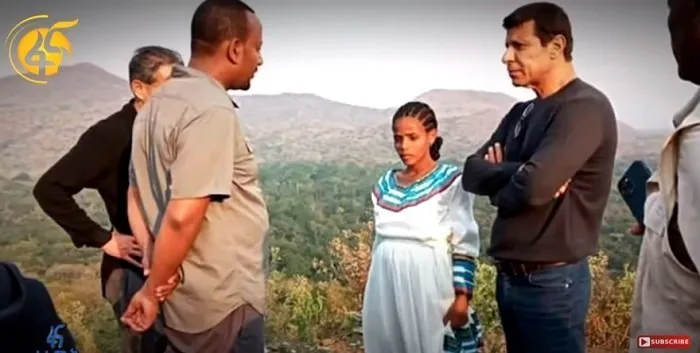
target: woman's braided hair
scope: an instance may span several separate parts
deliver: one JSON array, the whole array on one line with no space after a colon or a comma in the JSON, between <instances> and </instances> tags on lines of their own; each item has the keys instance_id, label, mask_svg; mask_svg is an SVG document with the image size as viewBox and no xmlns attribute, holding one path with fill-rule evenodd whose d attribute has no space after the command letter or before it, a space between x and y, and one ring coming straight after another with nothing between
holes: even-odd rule
<instances>
[{"instance_id":1,"label":"woman's braided hair","mask_svg":"<svg viewBox=\"0 0 700 353\"><path fill-rule=\"evenodd\" d=\"M423 102L417 101L411 101L401 106L394 115L392 121L392 125L396 123L397 120L404 117L411 117L416 119L422 123L427 132L438 128L438 124L435 113L429 105ZM440 149L443 143L442 137L438 136L430 146L430 155L433 160L437 161L440 157Z\"/></svg>"}]
</instances>

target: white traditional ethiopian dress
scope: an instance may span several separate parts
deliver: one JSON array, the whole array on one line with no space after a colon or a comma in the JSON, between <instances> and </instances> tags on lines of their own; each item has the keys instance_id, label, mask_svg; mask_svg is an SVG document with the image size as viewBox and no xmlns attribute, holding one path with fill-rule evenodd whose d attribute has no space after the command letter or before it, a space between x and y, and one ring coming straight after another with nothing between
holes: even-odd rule
<instances>
[{"instance_id":1,"label":"white traditional ethiopian dress","mask_svg":"<svg viewBox=\"0 0 700 353\"><path fill-rule=\"evenodd\" d=\"M461 186L461 170L454 165L438 164L430 174L407 187L397 184L395 170L390 170L380 178L371 195L374 209L375 235L370 269L364 296L362 315L364 348L366 353L408 353L479 352L482 345L481 327L470 304L469 323L453 331L447 328L442 321L454 299L456 288L472 294L476 267L474 261L479 252L478 226L473 216L474 195L464 191Z\"/></svg>"}]
</instances>

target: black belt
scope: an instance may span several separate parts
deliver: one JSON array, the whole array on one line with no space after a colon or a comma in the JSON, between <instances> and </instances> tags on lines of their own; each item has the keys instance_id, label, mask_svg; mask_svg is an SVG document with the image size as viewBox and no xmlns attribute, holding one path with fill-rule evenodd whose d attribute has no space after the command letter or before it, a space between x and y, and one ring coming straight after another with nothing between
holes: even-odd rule
<instances>
[{"instance_id":1,"label":"black belt","mask_svg":"<svg viewBox=\"0 0 700 353\"><path fill-rule=\"evenodd\" d=\"M498 272L511 276L525 276L543 269L557 267L571 264L571 262L525 262L519 261L497 260L495 266Z\"/></svg>"}]
</instances>

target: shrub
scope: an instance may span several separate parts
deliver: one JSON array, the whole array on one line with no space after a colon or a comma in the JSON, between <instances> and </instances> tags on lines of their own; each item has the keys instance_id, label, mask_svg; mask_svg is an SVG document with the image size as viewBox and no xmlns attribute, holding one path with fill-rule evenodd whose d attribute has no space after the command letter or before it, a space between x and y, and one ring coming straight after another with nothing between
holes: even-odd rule
<instances>
[{"instance_id":1,"label":"shrub","mask_svg":"<svg viewBox=\"0 0 700 353\"><path fill-rule=\"evenodd\" d=\"M358 231L343 233L329 244L329 250L334 260L328 264L319 261L315 263L313 276L290 276L276 271L270 274L267 298L268 309L267 324L268 336L273 342L302 343L312 346L328 346L333 352L361 352L360 315L363 291L370 262L372 238L372 224ZM113 313L100 295L97 271L89 271L83 266L60 265L46 271L45 279L51 279L49 286L58 310L78 340L83 353L102 353L119 352L119 334ZM592 297L588 319L588 345L592 352L622 352L627 350L631 301L634 285L634 272L627 269L620 277L612 277L608 270L608 257L600 253L589 260L593 281ZM476 283L477 287L473 303L484 325L489 353L504 352L504 341L495 300L495 282L496 272L493 266L479 262ZM272 249L273 264L279 260L279 249ZM321 281L311 281L311 277L324 277L329 279Z\"/></svg>"},{"instance_id":2,"label":"shrub","mask_svg":"<svg viewBox=\"0 0 700 353\"><path fill-rule=\"evenodd\" d=\"M301 277L289 277L276 273L271 279L268 300L270 304L270 316L269 327L277 340L302 340L314 344L345 338L360 339L351 335L360 329L361 323L357 320L371 256L372 229L371 224L358 232L346 232L331 242L330 250L335 260L328 271L334 279L330 284L326 282L313 283ZM593 284L592 297L588 318L588 343L590 351L611 352L621 352L627 350L631 302L634 285L634 273L628 269L618 278L612 277L608 270L608 257L602 252L590 259L590 265ZM472 303L480 315L484 328L489 352L505 352L504 339L495 298L495 284L496 272L494 266L479 262L476 283L477 289ZM334 327L334 330L322 329L328 327ZM320 303L315 306L308 303ZM301 334L298 327L303 327Z\"/></svg>"}]
</instances>

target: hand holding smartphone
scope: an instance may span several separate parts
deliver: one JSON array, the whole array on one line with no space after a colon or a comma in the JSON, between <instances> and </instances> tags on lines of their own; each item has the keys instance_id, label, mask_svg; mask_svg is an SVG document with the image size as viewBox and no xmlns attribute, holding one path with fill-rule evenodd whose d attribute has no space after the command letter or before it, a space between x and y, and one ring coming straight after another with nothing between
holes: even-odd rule
<instances>
[{"instance_id":1,"label":"hand holding smartphone","mask_svg":"<svg viewBox=\"0 0 700 353\"><path fill-rule=\"evenodd\" d=\"M635 218L639 226L644 226L644 206L646 199L646 184L652 173L651 169L643 161L637 160L630 165L618 182L617 187L620 194Z\"/></svg>"}]
</instances>

